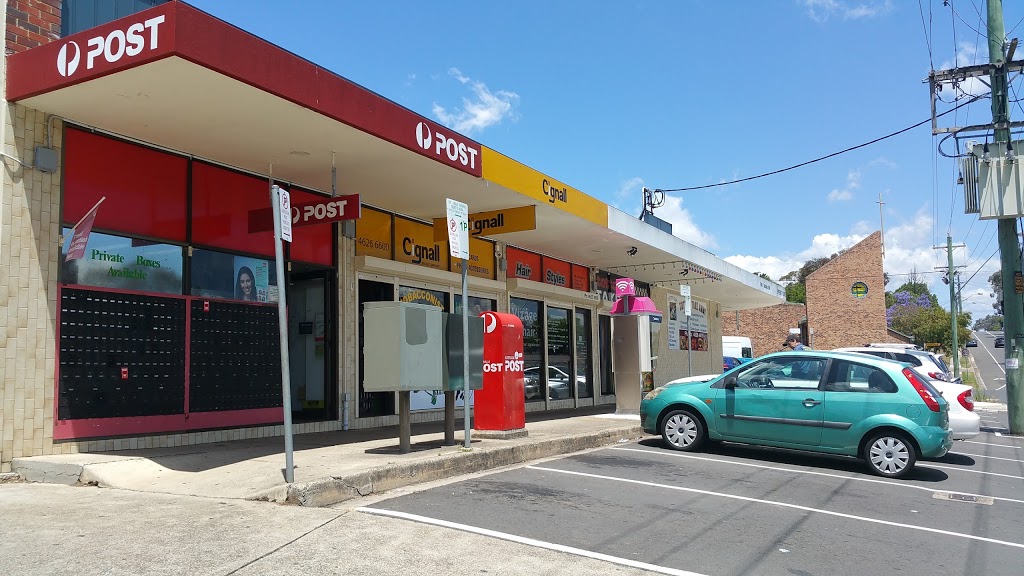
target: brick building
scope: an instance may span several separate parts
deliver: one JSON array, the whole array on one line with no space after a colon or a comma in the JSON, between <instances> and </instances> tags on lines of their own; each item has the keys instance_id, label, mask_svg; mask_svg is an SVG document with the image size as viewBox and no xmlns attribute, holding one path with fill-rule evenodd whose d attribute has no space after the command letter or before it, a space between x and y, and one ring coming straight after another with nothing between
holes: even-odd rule
<instances>
[{"instance_id":1,"label":"brick building","mask_svg":"<svg viewBox=\"0 0 1024 576\"><path fill-rule=\"evenodd\" d=\"M755 357L780 350L782 342L791 331L799 331L805 344L818 349L829 349L852 346L861 346L867 343L893 341L886 324L883 268L880 232L875 232L809 275L806 280L806 304L786 303L764 308L746 310L738 312L738 323L725 321L723 327L726 334L751 337Z\"/></svg>"},{"instance_id":2,"label":"brick building","mask_svg":"<svg viewBox=\"0 0 1024 576\"><path fill-rule=\"evenodd\" d=\"M872 342L885 342L890 340L886 323L883 269L880 232L875 232L808 276L806 283L806 295L808 324L814 331L814 347L822 349L863 345Z\"/></svg>"}]
</instances>

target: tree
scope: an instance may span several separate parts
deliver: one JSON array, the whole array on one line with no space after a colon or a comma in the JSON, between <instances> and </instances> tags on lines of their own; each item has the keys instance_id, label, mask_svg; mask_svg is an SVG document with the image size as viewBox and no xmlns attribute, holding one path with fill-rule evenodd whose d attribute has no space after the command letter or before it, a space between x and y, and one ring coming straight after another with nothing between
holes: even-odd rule
<instances>
[{"instance_id":1,"label":"tree","mask_svg":"<svg viewBox=\"0 0 1024 576\"><path fill-rule=\"evenodd\" d=\"M755 275L769 281L772 281L771 277L767 274L762 272L755 272Z\"/></svg>"},{"instance_id":2,"label":"tree","mask_svg":"<svg viewBox=\"0 0 1024 576\"><path fill-rule=\"evenodd\" d=\"M993 293L996 299L996 303L992 306L1000 313L1002 313L1002 304L1003 300L1002 291L1002 282L1001 271L995 271L988 279L989 282L992 288Z\"/></svg>"},{"instance_id":3,"label":"tree","mask_svg":"<svg viewBox=\"0 0 1024 576\"><path fill-rule=\"evenodd\" d=\"M800 283L793 283L786 286L786 301L789 302L805 304L806 302L806 289L804 284Z\"/></svg>"},{"instance_id":4,"label":"tree","mask_svg":"<svg viewBox=\"0 0 1024 576\"><path fill-rule=\"evenodd\" d=\"M950 312L937 305L937 298L929 292L915 295L907 291L900 290L893 294L894 304L887 308L887 324L894 330L913 336L918 346L930 342L939 342L948 350L952 349L952 334ZM972 316L968 313L958 315L958 341L965 342L971 337L968 328Z\"/></svg>"},{"instance_id":5,"label":"tree","mask_svg":"<svg viewBox=\"0 0 1024 576\"><path fill-rule=\"evenodd\" d=\"M977 330L998 331L1003 329L1003 316L992 314L978 320L974 324L973 329Z\"/></svg>"},{"instance_id":6,"label":"tree","mask_svg":"<svg viewBox=\"0 0 1024 576\"><path fill-rule=\"evenodd\" d=\"M928 295L933 307L939 305L937 297L931 293L926 283L919 281L909 281L898 287L894 293L905 292L915 296Z\"/></svg>"},{"instance_id":7,"label":"tree","mask_svg":"<svg viewBox=\"0 0 1024 576\"><path fill-rule=\"evenodd\" d=\"M800 268L797 274L797 283L805 284L808 276L829 262L833 258L839 254L835 254L831 257L825 257L815 258L808 261Z\"/></svg>"}]
</instances>

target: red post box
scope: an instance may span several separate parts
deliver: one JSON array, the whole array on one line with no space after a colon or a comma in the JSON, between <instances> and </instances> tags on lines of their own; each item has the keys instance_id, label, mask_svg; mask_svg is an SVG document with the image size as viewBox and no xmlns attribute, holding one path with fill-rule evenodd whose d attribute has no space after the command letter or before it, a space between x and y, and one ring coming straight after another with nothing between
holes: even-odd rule
<instances>
[{"instance_id":1,"label":"red post box","mask_svg":"<svg viewBox=\"0 0 1024 576\"><path fill-rule=\"evenodd\" d=\"M521 320L511 313L485 312L480 314L484 321L483 388L474 392L474 428L480 430L507 431L525 429L524 361L523 354L523 329Z\"/></svg>"}]
</instances>

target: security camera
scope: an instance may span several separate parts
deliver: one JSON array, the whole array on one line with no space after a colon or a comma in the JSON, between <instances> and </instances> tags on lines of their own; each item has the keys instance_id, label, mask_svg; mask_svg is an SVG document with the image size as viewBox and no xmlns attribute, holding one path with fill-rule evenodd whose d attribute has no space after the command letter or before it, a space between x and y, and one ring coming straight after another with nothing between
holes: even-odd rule
<instances>
[{"instance_id":1,"label":"security camera","mask_svg":"<svg viewBox=\"0 0 1024 576\"><path fill-rule=\"evenodd\" d=\"M631 256L635 256L636 255L638 251L637 247L634 246L629 248L626 252L627 254Z\"/></svg>"}]
</instances>

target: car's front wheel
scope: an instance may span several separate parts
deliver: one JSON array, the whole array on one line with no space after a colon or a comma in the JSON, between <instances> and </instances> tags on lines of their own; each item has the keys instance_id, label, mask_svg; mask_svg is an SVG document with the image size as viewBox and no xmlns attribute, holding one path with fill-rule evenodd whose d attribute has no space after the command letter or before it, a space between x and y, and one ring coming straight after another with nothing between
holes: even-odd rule
<instances>
[{"instance_id":1,"label":"car's front wheel","mask_svg":"<svg viewBox=\"0 0 1024 576\"><path fill-rule=\"evenodd\" d=\"M666 415L662 422L661 433L664 441L671 448L682 451L696 451L707 441L707 432L700 418L687 410L683 409L673 411Z\"/></svg>"},{"instance_id":2,"label":"car's front wheel","mask_svg":"<svg viewBox=\"0 0 1024 576\"><path fill-rule=\"evenodd\" d=\"M908 474L913 468L917 458L916 451L912 443L902 434L887 431L872 436L864 446L863 457L871 471L877 475L890 478L901 478Z\"/></svg>"}]
</instances>

